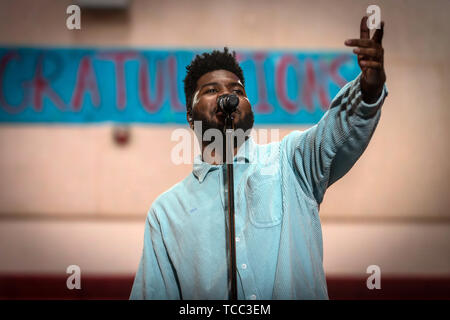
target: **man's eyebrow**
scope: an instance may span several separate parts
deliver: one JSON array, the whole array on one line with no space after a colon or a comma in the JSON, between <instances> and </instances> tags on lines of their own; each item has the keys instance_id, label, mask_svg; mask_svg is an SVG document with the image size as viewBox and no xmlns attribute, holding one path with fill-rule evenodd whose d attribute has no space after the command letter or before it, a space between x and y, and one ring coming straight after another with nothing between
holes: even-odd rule
<instances>
[{"instance_id":1,"label":"man's eyebrow","mask_svg":"<svg viewBox=\"0 0 450 320\"><path fill-rule=\"evenodd\" d=\"M241 88L245 89L243 85L239 82L232 82L226 85L229 87L233 87L237 85L238 86L243 87ZM212 85L218 85L218 83L216 82L212 82L204 84L200 87L199 91L201 91L204 87Z\"/></svg>"},{"instance_id":2,"label":"man's eyebrow","mask_svg":"<svg viewBox=\"0 0 450 320\"><path fill-rule=\"evenodd\" d=\"M200 87L199 91L201 91L204 87L212 85L218 85L218 83L216 82L212 82L204 84Z\"/></svg>"},{"instance_id":3,"label":"man's eyebrow","mask_svg":"<svg viewBox=\"0 0 450 320\"><path fill-rule=\"evenodd\" d=\"M230 87L233 86L237 86L235 85L242 87L244 90L244 86L239 82L233 82L227 85Z\"/></svg>"}]
</instances>

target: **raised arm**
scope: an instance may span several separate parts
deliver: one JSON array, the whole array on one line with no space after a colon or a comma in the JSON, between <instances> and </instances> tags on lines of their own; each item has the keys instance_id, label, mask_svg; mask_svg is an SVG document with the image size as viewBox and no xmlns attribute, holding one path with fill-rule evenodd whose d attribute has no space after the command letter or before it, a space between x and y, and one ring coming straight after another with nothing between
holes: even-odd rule
<instances>
[{"instance_id":1,"label":"raised arm","mask_svg":"<svg viewBox=\"0 0 450 320\"><path fill-rule=\"evenodd\" d=\"M341 89L332 102L329 109L317 124L305 131L294 131L283 139L288 161L304 193L319 204L322 202L325 191L332 184L348 172L365 150L374 132L379 120L381 112L381 107L387 94L385 83L386 78L383 65L383 50L381 43L383 32L383 24L375 33L372 39L368 39L370 34L366 24L367 17L361 20L360 39L347 40L346 45L358 47L353 51L358 54L358 62L362 71L360 75Z\"/></svg>"}]
</instances>

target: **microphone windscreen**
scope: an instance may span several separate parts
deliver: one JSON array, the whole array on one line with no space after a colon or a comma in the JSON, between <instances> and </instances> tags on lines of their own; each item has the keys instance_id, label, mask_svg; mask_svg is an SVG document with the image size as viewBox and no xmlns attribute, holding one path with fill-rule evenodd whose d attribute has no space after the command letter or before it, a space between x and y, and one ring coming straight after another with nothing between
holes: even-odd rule
<instances>
[{"instance_id":1,"label":"microphone windscreen","mask_svg":"<svg viewBox=\"0 0 450 320\"><path fill-rule=\"evenodd\" d=\"M230 95L226 97L226 102L224 105L225 112L230 113L234 112L236 109L239 103L239 98L235 95Z\"/></svg>"}]
</instances>

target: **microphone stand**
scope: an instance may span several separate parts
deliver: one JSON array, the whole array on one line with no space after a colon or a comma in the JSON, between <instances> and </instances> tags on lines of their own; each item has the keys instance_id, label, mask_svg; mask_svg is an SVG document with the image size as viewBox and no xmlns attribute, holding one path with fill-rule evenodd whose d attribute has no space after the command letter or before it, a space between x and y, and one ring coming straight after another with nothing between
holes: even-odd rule
<instances>
[{"instance_id":1,"label":"microphone stand","mask_svg":"<svg viewBox=\"0 0 450 320\"><path fill-rule=\"evenodd\" d=\"M237 290L236 254L235 233L235 218L234 195L233 163L234 153L233 147L234 141L233 132L234 128L231 113L226 115L224 131L225 132L224 157L222 158L226 159L227 174L228 212L228 232L227 236L228 252L228 296L229 300L237 300L238 297ZM231 161L227 161L229 157Z\"/></svg>"}]
</instances>

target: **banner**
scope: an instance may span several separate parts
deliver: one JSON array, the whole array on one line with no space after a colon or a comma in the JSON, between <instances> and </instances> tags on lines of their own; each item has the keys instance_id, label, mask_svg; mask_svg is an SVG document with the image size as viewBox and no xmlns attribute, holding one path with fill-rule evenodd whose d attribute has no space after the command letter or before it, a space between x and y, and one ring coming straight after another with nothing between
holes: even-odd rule
<instances>
[{"instance_id":1,"label":"banner","mask_svg":"<svg viewBox=\"0 0 450 320\"><path fill-rule=\"evenodd\" d=\"M185 100L183 82L186 72L185 68L198 53L212 50L165 50L82 48L77 49L47 48L26 48L0 47L0 123L90 123L101 122L167 124L186 123ZM339 89L357 76L360 71L355 55L345 52L243 51L237 51L237 58L244 72L247 94L255 114L255 124L314 124L321 118Z\"/></svg>"}]
</instances>

